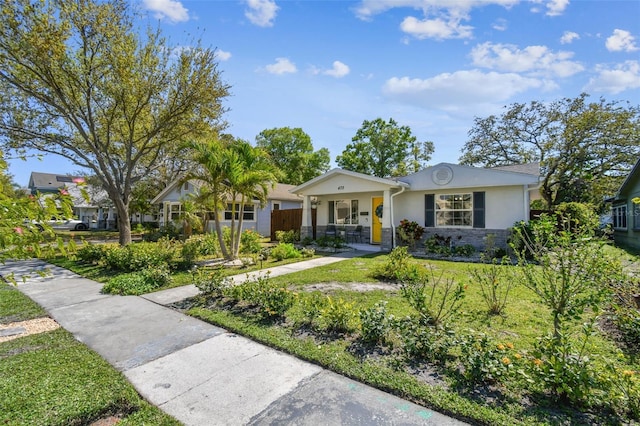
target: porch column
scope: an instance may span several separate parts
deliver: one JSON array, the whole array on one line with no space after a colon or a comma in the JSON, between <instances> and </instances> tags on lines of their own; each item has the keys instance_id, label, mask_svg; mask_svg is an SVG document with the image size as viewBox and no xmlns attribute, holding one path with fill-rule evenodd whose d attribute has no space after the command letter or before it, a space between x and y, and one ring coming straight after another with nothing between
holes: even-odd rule
<instances>
[{"instance_id":1,"label":"porch column","mask_svg":"<svg viewBox=\"0 0 640 426\"><path fill-rule=\"evenodd\" d=\"M392 237L391 214L391 192L389 188L383 192L383 208L382 225L381 248L384 251L390 251L392 248Z\"/></svg>"},{"instance_id":2,"label":"porch column","mask_svg":"<svg viewBox=\"0 0 640 426\"><path fill-rule=\"evenodd\" d=\"M312 218L311 205L311 195L304 195L303 201L302 216L302 223L300 231L300 238L303 239L306 237L313 238Z\"/></svg>"}]
</instances>

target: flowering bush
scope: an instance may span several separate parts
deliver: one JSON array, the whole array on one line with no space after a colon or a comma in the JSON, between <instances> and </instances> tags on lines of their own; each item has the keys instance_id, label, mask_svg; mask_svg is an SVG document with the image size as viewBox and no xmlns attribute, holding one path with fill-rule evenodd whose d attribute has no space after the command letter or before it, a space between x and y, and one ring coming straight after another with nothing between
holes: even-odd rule
<instances>
[{"instance_id":1,"label":"flowering bush","mask_svg":"<svg viewBox=\"0 0 640 426\"><path fill-rule=\"evenodd\" d=\"M424 232L424 228L422 228L417 222L404 219L400 223L399 228L397 228L399 236L403 243L404 244L408 245L411 249L415 249L415 244L420 240Z\"/></svg>"}]
</instances>

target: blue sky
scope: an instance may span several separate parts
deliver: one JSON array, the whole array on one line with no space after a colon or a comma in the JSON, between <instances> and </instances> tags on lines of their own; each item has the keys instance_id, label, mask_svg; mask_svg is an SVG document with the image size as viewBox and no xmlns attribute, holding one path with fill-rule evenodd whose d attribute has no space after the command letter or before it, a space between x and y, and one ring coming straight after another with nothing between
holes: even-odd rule
<instances>
[{"instance_id":1,"label":"blue sky","mask_svg":"<svg viewBox=\"0 0 640 426\"><path fill-rule=\"evenodd\" d=\"M400 125L408 125L419 141L433 140L436 149L430 163L457 162L475 118L500 113L513 102L551 101L588 92L592 99L621 100L640 105L640 0L440 0L280 1L264 0L232 1L144 0L136 3L152 25L159 25L172 44L185 47L194 38L201 38L203 44L216 49L223 80L231 86L232 96L225 100L228 133L252 142L261 130L279 127L300 127L310 136L315 149L323 147L330 149L332 165L365 120L394 118ZM77 167L61 159L47 157L42 161L10 161L10 171L17 183L26 186L30 171L65 173L78 171Z\"/></svg>"}]
</instances>

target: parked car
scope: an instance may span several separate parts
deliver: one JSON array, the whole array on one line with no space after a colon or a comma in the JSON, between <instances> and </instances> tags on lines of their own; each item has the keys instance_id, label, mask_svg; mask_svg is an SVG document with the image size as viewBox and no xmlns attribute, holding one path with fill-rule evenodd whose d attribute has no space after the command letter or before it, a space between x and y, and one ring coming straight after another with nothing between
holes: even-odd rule
<instances>
[{"instance_id":1,"label":"parked car","mask_svg":"<svg viewBox=\"0 0 640 426\"><path fill-rule=\"evenodd\" d=\"M54 230L60 230L79 231L88 230L89 228L88 224L79 220L75 219L62 219L60 220L53 220L47 221L47 225L51 227ZM35 225L41 230L45 229L41 225L37 224Z\"/></svg>"}]
</instances>

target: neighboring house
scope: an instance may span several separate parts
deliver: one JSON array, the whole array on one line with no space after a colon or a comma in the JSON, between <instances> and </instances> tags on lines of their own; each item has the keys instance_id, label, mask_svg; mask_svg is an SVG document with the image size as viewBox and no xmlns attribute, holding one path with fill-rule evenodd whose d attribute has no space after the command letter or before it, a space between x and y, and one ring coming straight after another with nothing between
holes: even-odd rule
<instances>
[{"instance_id":1,"label":"neighboring house","mask_svg":"<svg viewBox=\"0 0 640 426\"><path fill-rule=\"evenodd\" d=\"M338 234L362 226L362 242L381 245L382 250L389 250L395 246L395 229L403 219L416 222L425 228L425 238L438 234L444 237L451 236L456 245L470 244L481 250L484 245L484 238L491 233L495 236L496 245L505 246L511 228L517 221L528 221L530 201L539 197L539 166L535 164L488 169L441 163L404 177L394 178L380 178L340 169L334 169L295 188L291 192L303 197L303 220L301 230L301 237L312 235L310 209L317 208L317 237L323 236L328 225L336 226Z\"/></svg>"},{"instance_id":2,"label":"neighboring house","mask_svg":"<svg viewBox=\"0 0 640 426\"><path fill-rule=\"evenodd\" d=\"M115 229L117 216L114 208L105 191L101 189L87 184L83 185L86 193L89 197L89 201L84 198L77 183L86 181L84 177L37 172L32 172L30 176L28 187L32 194L40 193L44 195L58 192L63 188L67 190L72 198L74 215L80 220L85 223L91 228L96 229Z\"/></svg>"},{"instance_id":3,"label":"neighboring house","mask_svg":"<svg viewBox=\"0 0 640 426\"><path fill-rule=\"evenodd\" d=\"M640 198L640 158L621 186L612 200L612 224L614 231L614 240L616 244L640 249L640 203L634 203L634 198Z\"/></svg>"},{"instance_id":4,"label":"neighboring house","mask_svg":"<svg viewBox=\"0 0 640 426\"><path fill-rule=\"evenodd\" d=\"M291 194L290 190L295 186L283 184L278 184L268 192L266 205L261 209L257 199L246 205L243 214L243 229L252 229L264 236L269 236L271 232L271 211L276 210L282 210L300 208L302 201L299 196ZM150 203L159 206L159 226L165 226L170 223L179 223L182 207L182 200L186 199L188 195L197 193L202 184L201 182L194 180L183 182L176 180L159 193ZM231 200L227 201L227 208L222 214L224 219L221 223L221 227L230 226L232 217L232 207ZM213 214L209 223L209 231L214 230ZM238 208L235 215L238 216Z\"/></svg>"}]
</instances>

